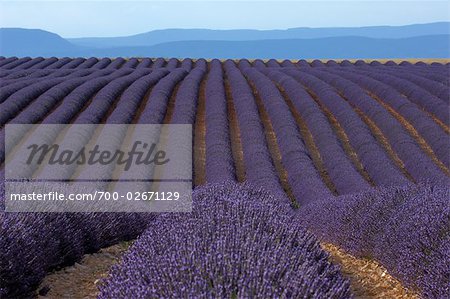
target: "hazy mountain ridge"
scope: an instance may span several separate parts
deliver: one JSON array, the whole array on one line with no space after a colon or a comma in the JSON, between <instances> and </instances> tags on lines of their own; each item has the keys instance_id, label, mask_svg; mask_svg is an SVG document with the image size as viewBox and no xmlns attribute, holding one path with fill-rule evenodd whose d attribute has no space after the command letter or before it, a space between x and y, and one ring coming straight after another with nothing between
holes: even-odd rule
<instances>
[{"instance_id":1,"label":"hazy mountain ridge","mask_svg":"<svg viewBox=\"0 0 450 299\"><path fill-rule=\"evenodd\" d=\"M0 28L0 56L42 56L46 57L53 56L60 57L64 56L131 57L129 56L212 58L270 58L289 59L312 58L450 58L450 23L435 23L428 24L393 27L385 26L353 28L297 28L285 30L258 31L252 30L233 30L225 31L194 29L171 29L154 31L129 37L81 39L75 45L73 39L65 39L54 33L36 29ZM303 38L282 38L290 35L303 36ZM105 46L109 43L124 44L124 46ZM86 41L95 42L92 46L86 46ZM330 37L315 37L315 36L335 34ZM259 38L262 36L273 36L276 38ZM353 35L338 35L353 32ZM164 39L168 42L156 42ZM184 32L181 38L179 32ZM370 36L362 36L363 33ZM155 37L149 40L149 36ZM226 40L233 38L238 40Z\"/></svg>"},{"instance_id":2,"label":"hazy mountain ridge","mask_svg":"<svg viewBox=\"0 0 450 299\"><path fill-rule=\"evenodd\" d=\"M445 58L450 57L450 35L437 35L433 36L425 36L400 39L377 39L361 37L338 37L314 39L261 40L253 41L184 41L164 43L149 47L122 47L106 49L94 49L89 51L87 56L106 56L110 57L125 56L129 57L134 56L169 57L183 58L187 57L196 58L259 58L264 59L273 58L280 59L347 58L430 58L440 57Z\"/></svg>"},{"instance_id":3,"label":"hazy mountain ridge","mask_svg":"<svg viewBox=\"0 0 450 299\"><path fill-rule=\"evenodd\" d=\"M285 39L309 39L344 36L357 36L373 38L404 38L429 35L433 35L450 34L450 23L442 22L437 23L420 24L401 26L382 26L360 27L312 28L302 27L283 30L250 30L246 29L238 30L185 29L171 29L157 30L135 35L122 37L102 38L83 38L67 39L75 45L90 47L103 48L141 46L151 46L163 43L177 41L195 41L204 40L227 41L243 41Z\"/></svg>"},{"instance_id":4,"label":"hazy mountain ridge","mask_svg":"<svg viewBox=\"0 0 450 299\"><path fill-rule=\"evenodd\" d=\"M48 56L73 55L79 52L83 48L73 44L60 36L54 33L38 29L6 28L0 28L0 54L4 56Z\"/></svg>"}]
</instances>

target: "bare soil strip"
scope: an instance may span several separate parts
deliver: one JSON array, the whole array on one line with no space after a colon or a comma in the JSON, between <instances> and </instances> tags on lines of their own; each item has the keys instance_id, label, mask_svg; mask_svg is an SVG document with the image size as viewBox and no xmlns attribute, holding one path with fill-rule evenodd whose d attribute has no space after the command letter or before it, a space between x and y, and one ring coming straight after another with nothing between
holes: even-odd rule
<instances>
[{"instance_id":1,"label":"bare soil strip","mask_svg":"<svg viewBox=\"0 0 450 299\"><path fill-rule=\"evenodd\" d=\"M205 168L206 160L206 146L205 139L206 135L205 116L205 103L206 99L205 94L206 81L208 77L209 73L209 67L208 72L204 77L200 85L199 95L196 118L194 126L194 147L193 151L194 155L194 175L193 173L194 181L194 185L198 186L206 183L206 172Z\"/></svg>"},{"instance_id":2,"label":"bare soil strip","mask_svg":"<svg viewBox=\"0 0 450 299\"><path fill-rule=\"evenodd\" d=\"M184 80L180 80L176 85L173 91L172 92L171 96L169 99L167 107L165 116L163 120L162 124L170 124L173 114L175 106L175 103L178 92L180 86Z\"/></svg>"},{"instance_id":3,"label":"bare soil strip","mask_svg":"<svg viewBox=\"0 0 450 299\"><path fill-rule=\"evenodd\" d=\"M369 128L371 130L372 134L381 145L387 153L396 166L400 169L404 176L410 181L415 182L414 178L410 175L405 166L404 163L393 149L388 140L379 127L368 117L359 109L355 107L353 108L361 118L365 122Z\"/></svg>"},{"instance_id":4,"label":"bare soil strip","mask_svg":"<svg viewBox=\"0 0 450 299\"><path fill-rule=\"evenodd\" d=\"M149 101L150 96L153 89L153 88L156 84L149 86L149 87L143 98L140 103L138 108L131 122L132 124L136 124L140 121L139 120Z\"/></svg>"},{"instance_id":5,"label":"bare soil strip","mask_svg":"<svg viewBox=\"0 0 450 299\"><path fill-rule=\"evenodd\" d=\"M162 122L163 125L167 125L171 123L172 117L174 112L176 99L178 92L180 86L185 79L181 79L175 86L169 99L167 106L166 112L164 118ZM158 143L159 149L165 150L167 147L169 135L167 126L162 126L160 134ZM154 169L153 178L161 178L163 175L165 167L162 165L156 165ZM152 192L160 189L161 182L157 181L152 183Z\"/></svg>"},{"instance_id":6,"label":"bare soil strip","mask_svg":"<svg viewBox=\"0 0 450 299\"><path fill-rule=\"evenodd\" d=\"M356 298L375 298L379 299L390 298L419 299L420 297L414 292L402 286L401 282L391 276L383 266L372 260L360 259L348 254L338 247L331 244L323 243L322 242L321 247L330 254L330 260L341 267L342 274L350 280L352 290Z\"/></svg>"},{"instance_id":7,"label":"bare soil strip","mask_svg":"<svg viewBox=\"0 0 450 299\"><path fill-rule=\"evenodd\" d=\"M356 152L352 146L346 133L344 129L336 118L321 102L319 97L313 92L309 88L304 87L310 95L315 101L318 105L321 110L327 118L333 130L341 144L345 152L352 162L356 169L361 175L370 185L374 186L375 184L367 171L360 160Z\"/></svg>"},{"instance_id":8,"label":"bare soil strip","mask_svg":"<svg viewBox=\"0 0 450 299\"><path fill-rule=\"evenodd\" d=\"M231 147L235 166L236 173L236 177L239 182L245 182L245 167L243 151L241 139L240 129L235 109L234 102L232 97L231 88L227 78L225 76L224 80L227 102L227 107L229 123Z\"/></svg>"},{"instance_id":9,"label":"bare soil strip","mask_svg":"<svg viewBox=\"0 0 450 299\"><path fill-rule=\"evenodd\" d=\"M283 189L286 193L291 202L294 207L298 207L298 203L294 196L290 185L288 181L288 174L282 162L282 156L277 142L277 138L275 133L269 116L263 105L262 100L259 95L257 90L253 83L247 80L253 92L254 98L260 115L261 121L263 125L268 146L269 152L271 156L281 184Z\"/></svg>"},{"instance_id":10,"label":"bare soil strip","mask_svg":"<svg viewBox=\"0 0 450 299\"><path fill-rule=\"evenodd\" d=\"M80 263L74 265L49 274L43 281L37 291L37 298L42 299L57 299L64 298L77 299L96 298L99 292L98 287L102 279L107 277L109 268L118 262L123 253L129 248L131 242L125 242L100 250L98 253L85 255Z\"/></svg>"},{"instance_id":11,"label":"bare soil strip","mask_svg":"<svg viewBox=\"0 0 450 299\"><path fill-rule=\"evenodd\" d=\"M352 108L369 128L371 130L372 134L385 150L390 158L394 161L395 164L410 181L415 182L414 178L412 177L406 169L404 163L396 153L390 144L388 140L381 130L372 119L371 119L361 110L351 103L349 101L345 96L339 93L340 97L349 104Z\"/></svg>"},{"instance_id":12,"label":"bare soil strip","mask_svg":"<svg viewBox=\"0 0 450 299\"><path fill-rule=\"evenodd\" d=\"M314 139L306 123L302 118L300 114L294 106L290 98L282 87L278 84L276 84L281 93L290 109L291 112L296 122L303 140L313 161L313 163L325 184L330 190L334 195L338 195L337 190L333 182L329 176L328 172L321 157L320 152L317 147L315 143Z\"/></svg>"},{"instance_id":13,"label":"bare soil strip","mask_svg":"<svg viewBox=\"0 0 450 299\"><path fill-rule=\"evenodd\" d=\"M445 132L446 133L450 135L450 127L439 119L437 118L432 114L427 111L426 111L422 109L422 111L426 113L429 117L439 125Z\"/></svg>"},{"instance_id":14,"label":"bare soil strip","mask_svg":"<svg viewBox=\"0 0 450 299\"><path fill-rule=\"evenodd\" d=\"M406 130L410 134L420 147L443 172L448 176L450 176L450 172L448 168L440 161L436 155L433 150L426 141L417 131L411 123L410 123L399 113L381 99L375 95L371 93L368 94L374 99L388 111Z\"/></svg>"},{"instance_id":15,"label":"bare soil strip","mask_svg":"<svg viewBox=\"0 0 450 299\"><path fill-rule=\"evenodd\" d=\"M417 106L418 108L435 122L442 128L445 132L446 133L450 135L450 129L449 125L439 119L431 113L427 111L422 107L421 106ZM379 99L381 99L375 95L367 90L365 91L372 97L378 100ZM409 100L408 98L405 94L401 94L403 97Z\"/></svg>"},{"instance_id":16,"label":"bare soil strip","mask_svg":"<svg viewBox=\"0 0 450 299\"><path fill-rule=\"evenodd\" d=\"M84 104L82 108L78 111L76 113L72 118L70 121L70 124L74 123L82 113L84 111L90 106L94 99L100 91L100 90L104 88L104 86L101 88L90 97L88 101ZM48 114L44 117L46 117L50 114ZM55 108L56 110L56 107Z\"/></svg>"}]
</instances>

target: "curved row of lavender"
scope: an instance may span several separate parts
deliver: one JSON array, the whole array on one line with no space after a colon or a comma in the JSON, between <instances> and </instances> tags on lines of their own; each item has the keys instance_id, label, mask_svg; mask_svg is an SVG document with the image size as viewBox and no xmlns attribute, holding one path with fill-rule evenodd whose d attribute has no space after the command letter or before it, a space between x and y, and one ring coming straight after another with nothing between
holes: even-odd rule
<instances>
[{"instance_id":1,"label":"curved row of lavender","mask_svg":"<svg viewBox=\"0 0 450 299\"><path fill-rule=\"evenodd\" d=\"M205 163L206 179L208 183L213 183L231 180L236 180L236 176L231 147L230 132L228 124L227 104L223 76L223 72L221 64L219 60L212 60L210 69L205 88L205 124L206 134L205 139L206 159Z\"/></svg>"},{"instance_id":2,"label":"curved row of lavender","mask_svg":"<svg viewBox=\"0 0 450 299\"><path fill-rule=\"evenodd\" d=\"M288 206L278 204L271 194L257 187L244 184L224 183L203 186L193 191L193 212L186 214L167 214L159 216L139 238L122 258L121 262L111 269L108 279L101 284L99 298L251 298L351 298L348 281L341 276L339 269L328 262L328 256L320 247L315 237L293 221L288 212Z\"/></svg>"},{"instance_id":3,"label":"curved row of lavender","mask_svg":"<svg viewBox=\"0 0 450 299\"><path fill-rule=\"evenodd\" d=\"M354 255L377 260L388 269L390 273L401 280L405 285L421 292L425 298L450 298L450 292L450 220L450 186L436 186L429 183L422 183L416 185L412 184L399 187L390 187L380 188L354 195L347 195L319 200L307 206L300 208L298 220L305 225L320 238L338 245Z\"/></svg>"},{"instance_id":4,"label":"curved row of lavender","mask_svg":"<svg viewBox=\"0 0 450 299\"><path fill-rule=\"evenodd\" d=\"M194 125L200 88L199 87L207 71L207 62L201 59L196 62L194 67L192 61L189 65L189 68L193 67L192 69L179 85L174 96L174 100L172 113L167 112L164 120L164 124L169 124L178 125L180 124L192 126L192 137L194 134ZM184 153L187 155L192 152L193 143L186 142L186 139L178 138L176 133L167 127L167 134L165 134L167 145L167 156L172 157ZM192 159L184 159L178 162L176 169L172 168L167 168L163 170L163 177L167 178L183 180L187 178L192 178L193 173L191 171L193 164Z\"/></svg>"},{"instance_id":5,"label":"curved row of lavender","mask_svg":"<svg viewBox=\"0 0 450 299\"><path fill-rule=\"evenodd\" d=\"M256 70L247 65L241 63L240 66L241 71L254 86L258 93L254 97L259 97L265 110L269 116L272 127L277 139L283 165L287 171L289 183L292 189L292 193L299 204L307 204L311 199L311 193L320 196L328 196L331 194L325 185L315 167L302 140L296 123L285 101L279 91L270 80ZM349 178L350 184L353 178Z\"/></svg>"}]
</instances>

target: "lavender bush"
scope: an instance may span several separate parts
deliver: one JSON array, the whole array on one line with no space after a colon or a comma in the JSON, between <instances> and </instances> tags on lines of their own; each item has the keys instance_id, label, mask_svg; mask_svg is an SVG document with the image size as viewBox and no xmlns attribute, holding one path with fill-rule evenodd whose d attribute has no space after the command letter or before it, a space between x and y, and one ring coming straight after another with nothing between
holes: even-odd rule
<instances>
[{"instance_id":1,"label":"lavender bush","mask_svg":"<svg viewBox=\"0 0 450 299\"><path fill-rule=\"evenodd\" d=\"M226 183L205 186L194 190L194 211L188 214L166 214L156 219L125 255L121 263L113 267L108 278L101 287L100 299L107 298L350 298L349 282L342 277L337 267L329 263L327 254L321 249L315 237L293 222L287 205L278 205L270 194L259 188L255 188L245 184Z\"/></svg>"},{"instance_id":2,"label":"lavender bush","mask_svg":"<svg viewBox=\"0 0 450 299\"><path fill-rule=\"evenodd\" d=\"M122 68L136 68L139 63L139 60L136 58L130 58L129 60L128 58L122 66Z\"/></svg>"},{"instance_id":3,"label":"lavender bush","mask_svg":"<svg viewBox=\"0 0 450 299\"><path fill-rule=\"evenodd\" d=\"M31 58L29 57L25 57L21 58L18 58L14 59L8 63L1 66L3 70L4 69L12 69L17 67L24 63L25 63L31 60Z\"/></svg>"},{"instance_id":4,"label":"lavender bush","mask_svg":"<svg viewBox=\"0 0 450 299\"><path fill-rule=\"evenodd\" d=\"M73 59L69 62L61 67L63 69L72 69L76 68L82 64L85 60L85 58L77 58Z\"/></svg>"},{"instance_id":5,"label":"lavender bush","mask_svg":"<svg viewBox=\"0 0 450 299\"><path fill-rule=\"evenodd\" d=\"M49 59L44 60L42 63L36 65L29 69L57 69L62 67L66 64L70 62L72 59L68 57L59 58L59 59L55 57L52 57ZM47 63L45 62L50 61Z\"/></svg>"},{"instance_id":6,"label":"lavender bush","mask_svg":"<svg viewBox=\"0 0 450 299\"><path fill-rule=\"evenodd\" d=\"M136 67L136 69L139 69L152 67L153 63L153 61L149 58L145 58L141 60Z\"/></svg>"},{"instance_id":7,"label":"lavender bush","mask_svg":"<svg viewBox=\"0 0 450 299\"><path fill-rule=\"evenodd\" d=\"M313 203L300 209L298 218L301 223L305 224L322 239L340 246L354 255L375 259L385 266L393 275L397 277L407 286L420 291L427 298L450 298L450 270L449 261L450 231L450 187L446 186L434 186L428 183L399 187L382 188L353 195L324 199Z\"/></svg>"},{"instance_id":8,"label":"lavender bush","mask_svg":"<svg viewBox=\"0 0 450 299\"><path fill-rule=\"evenodd\" d=\"M206 180L211 183L220 182L228 180L236 180L233 157L232 155L231 144L228 121L227 103L221 63L219 60L212 60L210 70L205 88L205 96L207 100L205 103L205 108L206 112L205 116L206 128L205 138L206 154L205 168L206 174Z\"/></svg>"},{"instance_id":9,"label":"lavender bush","mask_svg":"<svg viewBox=\"0 0 450 299\"><path fill-rule=\"evenodd\" d=\"M103 58L99 60L96 64L91 67L94 69L103 69L109 66L111 62L111 59L109 58Z\"/></svg>"}]
</instances>

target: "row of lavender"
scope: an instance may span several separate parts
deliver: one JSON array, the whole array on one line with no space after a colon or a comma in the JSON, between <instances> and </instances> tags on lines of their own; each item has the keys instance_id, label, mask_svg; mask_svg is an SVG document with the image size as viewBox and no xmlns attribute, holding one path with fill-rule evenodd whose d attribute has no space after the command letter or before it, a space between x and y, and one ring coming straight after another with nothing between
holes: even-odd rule
<instances>
[{"instance_id":1,"label":"row of lavender","mask_svg":"<svg viewBox=\"0 0 450 299\"><path fill-rule=\"evenodd\" d=\"M181 63L178 59L173 58L167 60L163 58L149 59L151 58L144 58L140 59L136 58L125 59L120 57L112 59L110 58L71 58L67 57L63 58L58 58L54 57L48 58L39 57L35 58L26 57L22 58L12 57L0 57L0 67L3 71L1 75L10 74L7 70L35 70L44 69L48 70L57 69L67 69L99 68L97 69L108 68L116 69L123 68L133 68L164 67L175 67ZM398 66L409 68L414 67L426 67L432 70L438 68L450 65L450 63L443 64L436 62L429 64L420 61L413 64L408 61L403 61L399 63L392 61L388 61L384 63L377 61L368 62L361 60L353 62L346 60L339 62L332 60L325 62L321 60L314 60L310 62L304 60L300 60L294 63L290 60L279 61L271 59L266 62L259 60L255 60L255 63L264 63L270 67L277 67L281 66L286 67L297 65L301 67L317 67L330 66L328 67L342 66L346 67L351 66L375 66L373 67L387 66L391 67Z\"/></svg>"},{"instance_id":2,"label":"row of lavender","mask_svg":"<svg viewBox=\"0 0 450 299\"><path fill-rule=\"evenodd\" d=\"M438 164L422 151L402 127L378 106L366 108L376 110L364 110L364 102L356 102L355 97L362 95L357 86L351 85L347 95L339 90L340 83L313 70L300 71L288 66L281 71L275 66L266 66L257 61L253 69L247 61L241 61L238 66L232 61L224 62L224 71L218 61L212 61L208 75L206 62L202 60L196 62L192 70L193 62L185 59L179 68L100 70L62 73L58 71L45 75L57 77L32 83L26 78L3 80L1 89L10 92L2 101L2 123L100 123L162 123L166 115L169 99L178 85L171 123L195 123L200 82L205 78L206 114L206 182L217 182L236 179L235 163L231 154L231 143L226 115L224 81L228 79L240 129L246 180L271 190L287 203L265 135L265 128L260 118L261 109L266 110L275 133L283 164L288 174L289 184L297 201L304 205L317 199L330 197L332 191L324 184L313 163L292 115L278 87L284 88L301 115L307 123L332 182L339 194L353 193L373 185L403 184L409 180L418 181L432 179L436 182L447 182L448 178ZM107 238L94 229L102 226L102 221L93 224L97 245L81 246L80 239L73 239L74 244L55 246L56 259L33 259L45 248L45 244L22 256L22 262L6 265L0 276L5 293L30 291L48 270L76 259L83 253L118 240L138 234L148 220L135 222L137 215L122 215L114 224L123 228ZM355 111L357 106L372 118L380 114L389 119L393 131L407 139L396 147L392 146L402 159L419 159L418 163L407 164L402 168L395 164L371 134L371 130ZM66 227L90 240L94 238L79 224L75 226L72 218L65 216L55 219L40 216L1 214L6 227L22 228L15 232L20 236L34 216L61 227L61 231L46 232L48 239L65 240L62 234ZM345 130L351 144L369 176L369 181L352 163L340 144L341 140L336 136L323 112L324 107L334 115ZM5 229L8 243L0 244L4 249L4 261L10 261L18 251L17 238ZM39 241L41 226L23 234L24 243L32 244ZM435 145L436 158L439 162L439 139L448 140L448 134L434 139L424 131L419 132L429 139L430 146ZM433 119L435 134L446 129ZM420 112L420 104L410 100L410 106ZM108 176L108 170L85 175ZM430 80L448 89L446 85L438 80L442 75ZM29 283L18 285L21 278L32 278ZM110 106L115 106L114 112L104 117ZM120 142L125 137L118 134L116 141ZM392 145L397 135L389 135ZM378 123L380 127L386 119L380 118ZM90 219L96 215L82 215ZM260 99L261 105L257 105L256 97ZM24 167L23 172L34 169ZM71 173L58 173L67 177ZM386 136L390 127L386 124ZM416 77L425 75L415 72ZM105 221L112 223L105 215ZM56 136L48 136L50 141ZM72 248L78 248L73 254ZM318 104L313 96L318 97Z\"/></svg>"}]
</instances>

